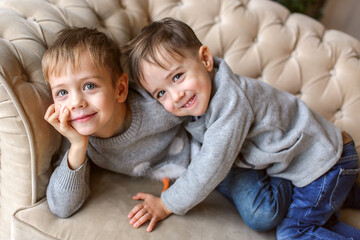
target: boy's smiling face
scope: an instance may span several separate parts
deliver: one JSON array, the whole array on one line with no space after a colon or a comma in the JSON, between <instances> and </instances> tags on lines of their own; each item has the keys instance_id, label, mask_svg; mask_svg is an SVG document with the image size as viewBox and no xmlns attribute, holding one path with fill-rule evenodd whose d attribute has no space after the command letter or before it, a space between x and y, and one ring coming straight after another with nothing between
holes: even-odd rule
<instances>
[{"instance_id":1,"label":"boy's smiling face","mask_svg":"<svg viewBox=\"0 0 360 240\"><path fill-rule=\"evenodd\" d=\"M185 57L180 56L174 57L170 54L167 54L163 51L158 53L158 59L162 64L164 66L160 66L154 63L143 60L142 65L142 71L143 75L142 84L145 89L156 99L163 105L166 110L177 116L201 116L207 109L211 93L211 85L213 70L213 58L210 51L206 46L202 46L199 50L198 55L194 56L186 53Z\"/></svg>"},{"instance_id":2,"label":"boy's smiling face","mask_svg":"<svg viewBox=\"0 0 360 240\"><path fill-rule=\"evenodd\" d=\"M111 74L106 68L98 68L93 62L87 52L83 52L79 58L79 68L74 70L70 66L65 66L58 76L50 75L49 82L55 106L58 112L60 106L69 110L70 114L68 118L68 123L78 132L82 135L91 135L101 137L110 137L122 129L127 115L126 110L127 108L125 102L127 95L128 81L125 73L121 76L113 83Z\"/></svg>"}]
</instances>

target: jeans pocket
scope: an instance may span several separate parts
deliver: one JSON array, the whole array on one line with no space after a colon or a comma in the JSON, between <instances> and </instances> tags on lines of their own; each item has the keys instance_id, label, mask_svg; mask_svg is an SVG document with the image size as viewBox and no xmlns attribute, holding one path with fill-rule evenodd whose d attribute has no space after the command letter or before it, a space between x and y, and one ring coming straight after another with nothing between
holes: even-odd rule
<instances>
[{"instance_id":1,"label":"jeans pocket","mask_svg":"<svg viewBox=\"0 0 360 240\"><path fill-rule=\"evenodd\" d=\"M352 187L355 182L359 172L359 169L347 169L341 168L337 177L337 180L334 188L331 195L330 201L330 205L333 210L336 211L340 209L348 194Z\"/></svg>"}]
</instances>

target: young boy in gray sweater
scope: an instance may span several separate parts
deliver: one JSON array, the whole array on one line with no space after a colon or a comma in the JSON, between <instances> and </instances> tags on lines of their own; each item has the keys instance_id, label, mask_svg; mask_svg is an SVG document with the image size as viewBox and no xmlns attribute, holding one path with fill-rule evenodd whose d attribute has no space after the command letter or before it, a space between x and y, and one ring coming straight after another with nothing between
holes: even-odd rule
<instances>
[{"instance_id":1,"label":"young boy in gray sweater","mask_svg":"<svg viewBox=\"0 0 360 240\"><path fill-rule=\"evenodd\" d=\"M155 100L150 97L145 91L130 83L120 64L120 52L118 46L103 33L93 29L81 28L70 28L62 31L55 42L45 53L42 63L44 77L50 85L54 103L48 107L44 117L55 129L65 137L60 152L58 165L52 175L47 190L47 198L51 211L56 215L62 218L69 217L80 208L89 195L90 191L89 182L90 160L100 167L120 173L132 176L144 176L157 179L161 179L165 177L172 179L178 178L185 170L189 163L190 154L188 137L186 131L181 126L183 119L169 113ZM160 202L151 200L156 198L149 194L143 194L135 198L148 199L154 207ZM159 204L159 214L168 215ZM152 231L155 221L148 226L148 231Z\"/></svg>"},{"instance_id":2,"label":"young boy in gray sweater","mask_svg":"<svg viewBox=\"0 0 360 240\"><path fill-rule=\"evenodd\" d=\"M223 192L234 202L241 215L244 207L255 203L243 201L243 194L263 187L254 181L247 181L241 168L262 169L270 176L290 180L294 186L291 203L286 216L277 228L277 239L360 239L360 231L337 220L339 211L348 196L359 189L354 185L358 172L358 159L354 143L348 134L342 132L322 117L309 109L304 103L294 96L274 88L265 83L234 74L226 63L221 59L213 57L208 47L201 44L191 28L184 23L167 17L161 21L155 22L144 28L139 35L123 49L127 55L131 76L170 112L177 116L194 116L194 121L185 122L185 127L192 136L202 144L200 151L192 160L188 168L161 197L166 208L175 213L183 214L201 201L221 182L225 187ZM141 221L141 217L147 213L146 209L137 207L132 210L133 222ZM359 201L355 201L354 207L359 208Z\"/></svg>"}]
</instances>

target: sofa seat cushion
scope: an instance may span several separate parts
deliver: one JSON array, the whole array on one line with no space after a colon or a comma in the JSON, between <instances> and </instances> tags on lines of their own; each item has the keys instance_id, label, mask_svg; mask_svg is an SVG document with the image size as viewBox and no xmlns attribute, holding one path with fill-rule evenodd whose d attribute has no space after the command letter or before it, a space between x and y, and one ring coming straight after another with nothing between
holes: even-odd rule
<instances>
[{"instance_id":1,"label":"sofa seat cushion","mask_svg":"<svg viewBox=\"0 0 360 240\"><path fill-rule=\"evenodd\" d=\"M13 216L12 223L12 239L28 240L33 239L74 239L78 240L83 239L154 239L158 240L183 239L275 239L274 231L262 233L258 233L248 228L239 215L235 207L215 190L207 199L183 216L171 215L165 221L159 222L151 233L146 232L147 223L138 229L132 228L126 215L137 204L132 198L138 191L159 195L162 189L162 183L142 178L133 178L94 167L92 168L91 185L92 193L81 209L71 217L66 219L58 218L50 212L46 199L42 200L34 206L18 210Z\"/></svg>"}]
</instances>

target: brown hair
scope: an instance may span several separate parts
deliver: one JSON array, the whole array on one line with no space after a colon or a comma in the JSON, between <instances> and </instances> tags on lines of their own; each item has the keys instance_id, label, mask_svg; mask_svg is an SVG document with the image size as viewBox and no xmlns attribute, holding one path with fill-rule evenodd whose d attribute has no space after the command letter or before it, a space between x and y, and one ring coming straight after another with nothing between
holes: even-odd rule
<instances>
[{"instance_id":1,"label":"brown hair","mask_svg":"<svg viewBox=\"0 0 360 240\"><path fill-rule=\"evenodd\" d=\"M129 68L129 73L133 80L141 86L141 81L143 80L142 65L142 61L145 61L156 64L163 67L163 64L161 63L157 54L165 52L173 57L179 56L183 57L190 53L191 54L197 53L202 44L197 37L193 30L188 25L181 21L170 18L165 18L159 21L156 21L144 27L140 33L132 40L121 48L123 55L127 58L125 62L126 62Z\"/></svg>"},{"instance_id":2,"label":"brown hair","mask_svg":"<svg viewBox=\"0 0 360 240\"><path fill-rule=\"evenodd\" d=\"M57 40L54 43L45 53L42 60L42 69L45 80L48 82L50 75L58 76L65 67L70 67L72 71L79 69L79 58L83 51L87 51L89 54L91 59L97 67L101 68L103 67L109 71L114 82L116 77L121 75L123 72L120 62L120 52L119 48L114 41L109 38L103 33L95 29L84 28L68 28L59 32Z\"/></svg>"}]
</instances>

